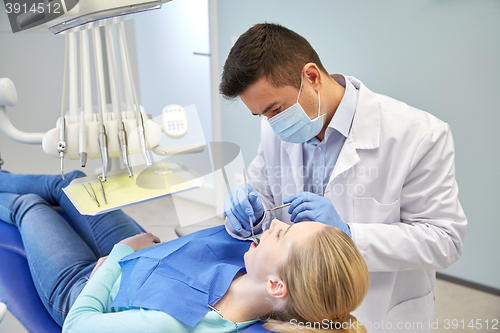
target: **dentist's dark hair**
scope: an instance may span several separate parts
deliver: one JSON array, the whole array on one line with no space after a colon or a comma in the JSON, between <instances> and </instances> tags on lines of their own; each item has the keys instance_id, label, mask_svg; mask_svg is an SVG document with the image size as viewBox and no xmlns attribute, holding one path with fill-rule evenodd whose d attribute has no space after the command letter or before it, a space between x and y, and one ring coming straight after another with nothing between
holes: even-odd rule
<instances>
[{"instance_id":1,"label":"dentist's dark hair","mask_svg":"<svg viewBox=\"0 0 500 333\"><path fill-rule=\"evenodd\" d=\"M245 91L248 87L262 77L266 77L271 83L277 87L289 85L299 89L300 85L303 66L308 63L315 63L322 72L327 73L320 60L318 55L306 39L300 35L278 24L262 23L253 26L240 36L232 48L224 65L221 82L219 89L220 93L229 99L235 98Z\"/></svg>"}]
</instances>

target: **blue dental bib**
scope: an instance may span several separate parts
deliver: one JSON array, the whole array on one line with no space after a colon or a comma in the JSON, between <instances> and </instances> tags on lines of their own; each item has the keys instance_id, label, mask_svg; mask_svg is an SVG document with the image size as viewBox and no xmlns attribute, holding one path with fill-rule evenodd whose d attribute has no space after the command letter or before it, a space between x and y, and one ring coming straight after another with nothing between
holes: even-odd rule
<instances>
[{"instance_id":1,"label":"blue dental bib","mask_svg":"<svg viewBox=\"0 0 500 333\"><path fill-rule=\"evenodd\" d=\"M193 327L210 311L208 304L213 306L227 291L235 275L241 270L245 272L243 256L249 250L250 242L235 239L228 234L224 226L220 226L199 231L189 235L136 252L119 261L122 271L121 283L117 296L109 306L113 307L134 308L140 308L163 311L189 326Z\"/></svg>"}]
</instances>

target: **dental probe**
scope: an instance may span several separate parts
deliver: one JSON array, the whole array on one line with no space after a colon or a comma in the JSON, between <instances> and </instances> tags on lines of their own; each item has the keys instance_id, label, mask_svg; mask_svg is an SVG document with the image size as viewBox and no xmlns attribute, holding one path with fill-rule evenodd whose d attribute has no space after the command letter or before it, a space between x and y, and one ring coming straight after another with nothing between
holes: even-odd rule
<instances>
[{"instance_id":1,"label":"dental probe","mask_svg":"<svg viewBox=\"0 0 500 333\"><path fill-rule=\"evenodd\" d=\"M291 201L290 203L285 204L269 209L265 211L272 211L286 207L290 206L291 205Z\"/></svg>"},{"instance_id":2,"label":"dental probe","mask_svg":"<svg viewBox=\"0 0 500 333\"><path fill-rule=\"evenodd\" d=\"M258 239L255 237L253 224L252 217L249 217L250 224L251 228L252 238L253 238L255 243L258 245L259 243ZM249 197L248 188L247 182L246 171L247 170L243 169L244 180L245 184L245 189L247 197L248 200L250 201Z\"/></svg>"},{"instance_id":3,"label":"dental probe","mask_svg":"<svg viewBox=\"0 0 500 333\"><path fill-rule=\"evenodd\" d=\"M69 40L69 36L70 35L66 34L65 39L65 62L64 67L63 88L63 92L61 110L61 118L59 132L59 140L57 146L57 150L59 154L61 162L61 171L62 179L65 180L64 173L64 156L66 149L66 144L65 139L66 133L65 113L66 95L67 76L68 66Z\"/></svg>"},{"instance_id":4,"label":"dental probe","mask_svg":"<svg viewBox=\"0 0 500 333\"><path fill-rule=\"evenodd\" d=\"M104 124L103 113L103 107L104 109L103 100L104 96L101 90L105 86L101 86L103 79L102 58L99 58L102 54L100 32L99 28L93 28L92 31L93 36L94 52L94 56L96 72L97 89L98 95L99 117L99 142L101 154L102 164L102 176L101 178L104 183L107 179L108 159L108 144L106 132Z\"/></svg>"},{"instance_id":5,"label":"dental probe","mask_svg":"<svg viewBox=\"0 0 500 333\"><path fill-rule=\"evenodd\" d=\"M270 209L266 210L266 212L271 211L272 211L286 207L290 206L291 205L291 201L290 203L284 204ZM320 194L316 194L320 196L325 196L323 195L329 192L327 191L324 192Z\"/></svg>"},{"instance_id":6,"label":"dental probe","mask_svg":"<svg viewBox=\"0 0 500 333\"><path fill-rule=\"evenodd\" d=\"M118 116L118 137L121 150L122 158L122 162L124 166L127 170L129 175L129 178L134 177L130 165L129 160L127 140L127 136L122 118L121 108L121 104L118 87L118 83L116 71L115 60L114 62L115 56L114 47L113 43L111 26L107 25L105 28L106 36L106 43L108 54L108 61L110 72L110 79L111 87L113 91L114 101L114 105L116 105Z\"/></svg>"}]
</instances>

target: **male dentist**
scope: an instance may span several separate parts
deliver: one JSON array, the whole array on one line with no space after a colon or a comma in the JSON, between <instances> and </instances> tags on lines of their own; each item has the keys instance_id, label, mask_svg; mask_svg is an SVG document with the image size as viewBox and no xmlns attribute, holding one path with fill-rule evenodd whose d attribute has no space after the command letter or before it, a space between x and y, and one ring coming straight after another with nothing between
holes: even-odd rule
<instances>
[{"instance_id":1,"label":"male dentist","mask_svg":"<svg viewBox=\"0 0 500 333\"><path fill-rule=\"evenodd\" d=\"M436 289L435 269L444 269L460 258L467 220L459 202L454 166L454 146L449 126L432 115L385 96L372 92L356 78L337 74L329 75L315 51L303 37L288 29L275 24L257 24L241 35L231 50L224 66L220 91L226 98L240 98L254 115L261 116L261 141L257 156L249 166L249 201L242 185L232 192L224 207L228 232L236 238L248 239L250 235L249 217L253 218L256 233L267 229L273 218L290 222L318 221L341 229L352 238L364 257L370 273L370 289L362 304L353 314L372 332L431 332L429 325L433 318ZM292 203L289 207L268 212L264 211L284 203Z\"/></svg>"}]
</instances>

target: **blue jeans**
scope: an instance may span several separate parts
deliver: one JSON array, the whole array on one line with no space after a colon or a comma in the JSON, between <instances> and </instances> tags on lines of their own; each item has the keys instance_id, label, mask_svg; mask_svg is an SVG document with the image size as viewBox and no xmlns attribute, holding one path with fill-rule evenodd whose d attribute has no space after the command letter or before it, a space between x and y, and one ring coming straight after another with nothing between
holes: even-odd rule
<instances>
[{"instance_id":1,"label":"blue jeans","mask_svg":"<svg viewBox=\"0 0 500 333\"><path fill-rule=\"evenodd\" d=\"M62 180L61 175L16 175L0 170L0 220L17 226L22 238L34 284L41 299L48 311L61 327L68 312L83 288L98 259L109 254L114 245L119 241L142 232L126 214L119 210L96 216L81 215L62 191L73 179L85 176L82 172L74 171L66 175L66 180ZM60 205L71 220L71 225L52 208L53 205Z\"/></svg>"}]
</instances>

